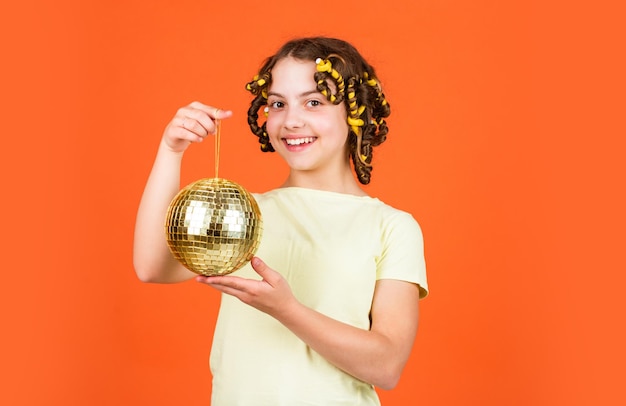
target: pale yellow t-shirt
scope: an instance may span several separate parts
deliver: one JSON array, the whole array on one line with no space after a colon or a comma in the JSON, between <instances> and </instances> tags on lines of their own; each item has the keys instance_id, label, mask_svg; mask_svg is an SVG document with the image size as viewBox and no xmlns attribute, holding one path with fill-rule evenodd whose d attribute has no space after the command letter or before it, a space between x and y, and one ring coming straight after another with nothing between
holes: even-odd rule
<instances>
[{"instance_id":1,"label":"pale yellow t-shirt","mask_svg":"<svg viewBox=\"0 0 626 406\"><path fill-rule=\"evenodd\" d=\"M301 188L282 188L255 196L262 212L264 228L261 242L257 255L286 278L294 294L300 302L330 317L362 329L370 329L369 315L376 281L380 279L397 279L419 284L421 297L428 293L421 229L411 215L391 207L376 199ZM380 405L379 400L372 385L361 381L333 366L273 318L228 295L223 295L216 327L210 361L213 378L212 406L217 406ZM233 275L260 279L249 264Z\"/></svg>"}]
</instances>

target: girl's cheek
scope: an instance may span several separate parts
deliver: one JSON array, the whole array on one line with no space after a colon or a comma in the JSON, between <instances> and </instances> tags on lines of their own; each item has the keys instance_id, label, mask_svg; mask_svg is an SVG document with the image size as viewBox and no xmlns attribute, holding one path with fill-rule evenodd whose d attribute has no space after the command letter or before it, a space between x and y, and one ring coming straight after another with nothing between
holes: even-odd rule
<instances>
[{"instance_id":1,"label":"girl's cheek","mask_svg":"<svg viewBox=\"0 0 626 406\"><path fill-rule=\"evenodd\" d=\"M266 120L266 126L269 132L270 128L273 128L277 126L278 126L280 121L279 114L278 112L270 112Z\"/></svg>"},{"instance_id":2,"label":"girl's cheek","mask_svg":"<svg viewBox=\"0 0 626 406\"><path fill-rule=\"evenodd\" d=\"M266 128L268 135L271 139L277 131L276 129L277 124L277 120L275 118L271 119L269 116L266 121Z\"/></svg>"}]
</instances>

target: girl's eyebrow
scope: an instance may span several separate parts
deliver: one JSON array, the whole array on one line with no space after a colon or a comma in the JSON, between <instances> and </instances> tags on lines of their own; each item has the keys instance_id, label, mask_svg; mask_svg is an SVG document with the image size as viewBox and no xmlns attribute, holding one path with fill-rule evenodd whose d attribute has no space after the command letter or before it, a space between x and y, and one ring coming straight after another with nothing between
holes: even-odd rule
<instances>
[{"instance_id":1,"label":"girl's eyebrow","mask_svg":"<svg viewBox=\"0 0 626 406\"><path fill-rule=\"evenodd\" d=\"M298 95L298 98L303 98L309 96L313 94L320 94L319 90L315 89L314 89L302 93ZM281 98L285 98L282 94L275 92L270 92L272 91L268 92L268 97L271 96L273 96Z\"/></svg>"}]
</instances>

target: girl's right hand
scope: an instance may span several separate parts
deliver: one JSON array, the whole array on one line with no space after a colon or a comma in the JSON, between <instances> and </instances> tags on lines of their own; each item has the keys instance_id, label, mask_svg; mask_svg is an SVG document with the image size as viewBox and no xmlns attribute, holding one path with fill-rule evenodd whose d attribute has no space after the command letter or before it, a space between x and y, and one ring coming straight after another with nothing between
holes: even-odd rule
<instances>
[{"instance_id":1,"label":"girl's right hand","mask_svg":"<svg viewBox=\"0 0 626 406\"><path fill-rule=\"evenodd\" d=\"M215 119L221 119L228 118L232 115L232 111L224 110L197 102L192 103L179 109L174 117L169 123L166 128L163 135L163 143L173 152L180 153L185 151L191 142L201 142L207 135L215 133L216 129Z\"/></svg>"}]
</instances>

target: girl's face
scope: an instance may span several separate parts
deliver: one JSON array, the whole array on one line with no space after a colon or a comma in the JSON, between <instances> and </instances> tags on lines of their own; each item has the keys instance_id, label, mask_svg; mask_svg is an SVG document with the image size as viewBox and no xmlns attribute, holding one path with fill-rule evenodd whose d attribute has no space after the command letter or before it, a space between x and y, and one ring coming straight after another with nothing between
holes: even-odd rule
<instances>
[{"instance_id":1,"label":"girl's face","mask_svg":"<svg viewBox=\"0 0 626 406\"><path fill-rule=\"evenodd\" d=\"M303 61L292 58L286 58L279 61L272 69L272 83L268 92L269 113L266 125L271 144L287 163L292 171L313 171L323 173L334 170L340 171L349 166L346 142L348 133L347 114L344 104L333 105L318 91L313 77L316 71L316 64L311 61ZM331 83L331 90L335 90Z\"/></svg>"}]
</instances>

